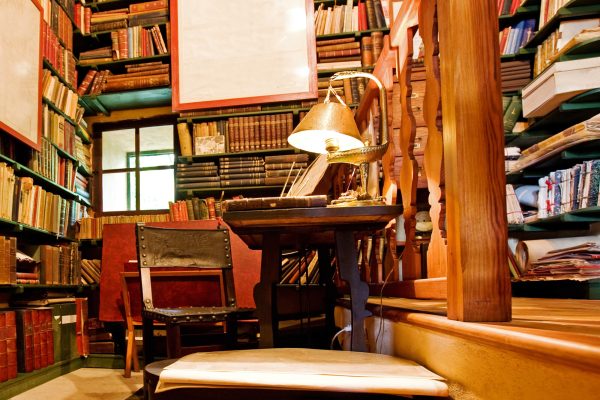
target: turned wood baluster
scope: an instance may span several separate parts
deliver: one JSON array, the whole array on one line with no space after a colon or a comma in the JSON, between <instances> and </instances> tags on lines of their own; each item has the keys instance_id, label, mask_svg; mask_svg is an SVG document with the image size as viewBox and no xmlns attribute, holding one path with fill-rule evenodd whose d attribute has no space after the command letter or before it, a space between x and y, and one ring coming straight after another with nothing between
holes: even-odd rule
<instances>
[{"instance_id":1,"label":"turned wood baluster","mask_svg":"<svg viewBox=\"0 0 600 400\"><path fill-rule=\"evenodd\" d=\"M413 40L415 25L407 26L405 40L399 47L402 54L400 58L400 73L399 82L401 86L401 96L402 114L400 144L402 159L402 167L400 173L400 189L402 196L404 223L404 227L406 234L405 246L402 257L403 280L420 279L420 266L416 265L415 258L418 251L414 238L415 234L416 195L418 166L413 154L416 125L411 106L412 85L411 80L411 69L413 49Z\"/></svg>"},{"instance_id":2,"label":"turned wood baluster","mask_svg":"<svg viewBox=\"0 0 600 400\"><path fill-rule=\"evenodd\" d=\"M428 278L445 277L447 272L447 253L446 234L444 225L445 221L444 176L441 106L439 56L436 4L435 0L423 0L421 4L419 14L419 31L424 43L424 59L426 74L426 86L424 100L424 117L427 125L428 135L424 158L424 167L428 182L430 213L433 228L427 254L427 266Z\"/></svg>"}]
</instances>

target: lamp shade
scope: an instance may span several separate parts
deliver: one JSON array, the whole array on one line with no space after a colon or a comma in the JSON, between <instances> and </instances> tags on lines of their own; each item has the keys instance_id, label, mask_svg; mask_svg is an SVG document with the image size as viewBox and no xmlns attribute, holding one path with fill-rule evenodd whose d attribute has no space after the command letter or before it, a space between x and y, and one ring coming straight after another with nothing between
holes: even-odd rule
<instances>
[{"instance_id":1,"label":"lamp shade","mask_svg":"<svg viewBox=\"0 0 600 400\"><path fill-rule=\"evenodd\" d=\"M334 102L315 104L294 130L288 138L289 144L294 147L305 151L324 154L334 151L343 151L363 147L365 146L362 140L352 112L347 106Z\"/></svg>"}]
</instances>

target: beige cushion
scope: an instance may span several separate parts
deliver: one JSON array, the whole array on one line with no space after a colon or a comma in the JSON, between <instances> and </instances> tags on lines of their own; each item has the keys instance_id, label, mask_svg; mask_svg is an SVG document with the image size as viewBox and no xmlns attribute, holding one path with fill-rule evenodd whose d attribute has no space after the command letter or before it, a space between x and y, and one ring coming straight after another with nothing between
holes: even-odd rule
<instances>
[{"instance_id":1,"label":"beige cushion","mask_svg":"<svg viewBox=\"0 0 600 400\"><path fill-rule=\"evenodd\" d=\"M156 392L179 388L199 387L222 388L226 387L266 389L309 390L407 395L448 396L448 389L443 378L429 371L425 368L411 361L386 355L367 353L311 349L277 348L196 353L184 357L167 367L161 372Z\"/></svg>"}]
</instances>

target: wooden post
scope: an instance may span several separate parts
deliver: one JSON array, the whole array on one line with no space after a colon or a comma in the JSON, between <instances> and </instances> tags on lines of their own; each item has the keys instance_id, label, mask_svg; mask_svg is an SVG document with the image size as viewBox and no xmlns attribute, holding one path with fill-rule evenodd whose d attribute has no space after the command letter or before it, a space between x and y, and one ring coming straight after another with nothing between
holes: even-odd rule
<instances>
[{"instance_id":1,"label":"wooden post","mask_svg":"<svg viewBox=\"0 0 600 400\"><path fill-rule=\"evenodd\" d=\"M446 177L448 264L448 318L464 321L506 321L511 319L511 297L509 275L507 264L507 234L502 116L500 82L497 5L495 0L440 0L438 5L439 42L440 48L444 157Z\"/></svg>"}]
</instances>

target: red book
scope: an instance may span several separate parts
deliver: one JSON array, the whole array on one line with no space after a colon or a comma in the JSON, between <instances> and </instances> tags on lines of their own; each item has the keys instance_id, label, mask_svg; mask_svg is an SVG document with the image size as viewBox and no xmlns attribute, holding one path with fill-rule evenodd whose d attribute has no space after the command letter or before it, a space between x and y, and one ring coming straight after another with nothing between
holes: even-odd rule
<instances>
[{"instance_id":1,"label":"red book","mask_svg":"<svg viewBox=\"0 0 600 400\"><path fill-rule=\"evenodd\" d=\"M34 370L39 369L46 365L42 365L42 351L41 332L41 328L39 316L39 313L37 309L31 309L32 317L33 339L33 362Z\"/></svg>"},{"instance_id":2,"label":"red book","mask_svg":"<svg viewBox=\"0 0 600 400\"><path fill-rule=\"evenodd\" d=\"M89 342L88 319L88 303L87 298L76 298L76 332L77 344L78 352L80 356L85 356L89 355Z\"/></svg>"},{"instance_id":3,"label":"red book","mask_svg":"<svg viewBox=\"0 0 600 400\"><path fill-rule=\"evenodd\" d=\"M368 30L367 15L366 10L365 3L361 1L358 5L358 27L359 31Z\"/></svg>"},{"instance_id":4,"label":"red book","mask_svg":"<svg viewBox=\"0 0 600 400\"><path fill-rule=\"evenodd\" d=\"M55 360L54 359L54 336L52 322L52 308L46 308L43 313L45 326L45 339L47 346L47 365L53 365Z\"/></svg>"},{"instance_id":5,"label":"red book","mask_svg":"<svg viewBox=\"0 0 600 400\"><path fill-rule=\"evenodd\" d=\"M17 352L18 372L32 372L34 369L34 355L33 357L34 346L33 342L34 338L33 332L32 309L16 309L17 335Z\"/></svg>"},{"instance_id":6,"label":"red book","mask_svg":"<svg viewBox=\"0 0 600 400\"><path fill-rule=\"evenodd\" d=\"M129 12L132 13L147 11L160 9L168 7L168 0L154 0L156 1L143 2L145 3L131 4L129 7Z\"/></svg>"},{"instance_id":7,"label":"red book","mask_svg":"<svg viewBox=\"0 0 600 400\"><path fill-rule=\"evenodd\" d=\"M6 313L0 313L0 382L4 382L4 381L8 380L8 362L7 353L6 330Z\"/></svg>"},{"instance_id":8,"label":"red book","mask_svg":"<svg viewBox=\"0 0 600 400\"><path fill-rule=\"evenodd\" d=\"M17 340L16 317L14 311L5 311L6 321L5 323L6 327L5 335L6 339L7 351L7 378L10 379L17 377Z\"/></svg>"}]
</instances>

